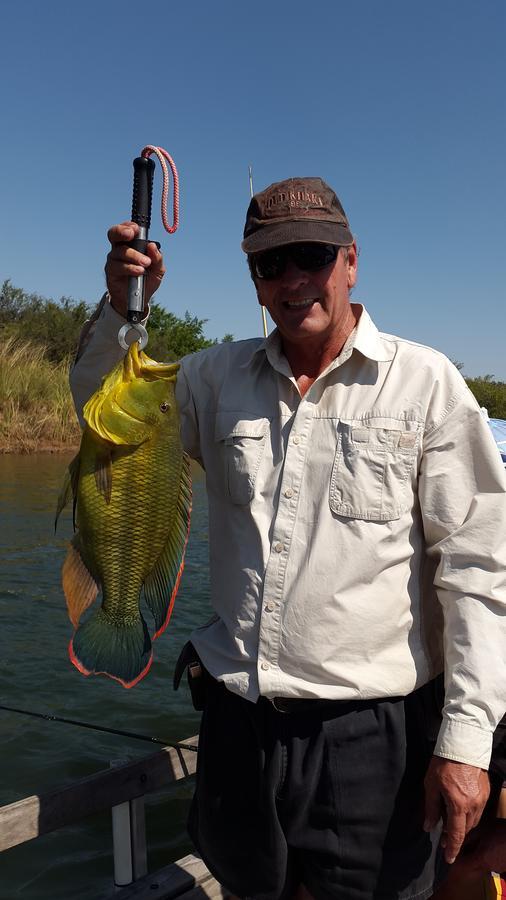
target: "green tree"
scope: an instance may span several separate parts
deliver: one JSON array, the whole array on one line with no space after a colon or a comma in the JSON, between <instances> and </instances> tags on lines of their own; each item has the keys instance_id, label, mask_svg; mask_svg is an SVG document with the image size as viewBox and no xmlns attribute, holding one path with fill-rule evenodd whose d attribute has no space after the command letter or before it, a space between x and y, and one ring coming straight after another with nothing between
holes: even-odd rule
<instances>
[{"instance_id":1,"label":"green tree","mask_svg":"<svg viewBox=\"0 0 506 900\"><path fill-rule=\"evenodd\" d=\"M83 301L76 301L65 296L58 301L45 298L35 293L29 294L11 284L10 280L5 280L0 290L0 327L4 339L9 336L21 338L45 347L47 358L54 363L58 363L73 353L76 348L81 327L90 314L91 308Z\"/></svg>"},{"instance_id":2,"label":"green tree","mask_svg":"<svg viewBox=\"0 0 506 900\"><path fill-rule=\"evenodd\" d=\"M165 310L157 302L152 302L150 316L148 323L149 342L148 349L148 354L162 361L171 361L179 359L183 356L213 345L216 341L210 340L205 337L203 330L207 320L192 316L187 310L183 319Z\"/></svg>"},{"instance_id":3,"label":"green tree","mask_svg":"<svg viewBox=\"0 0 506 900\"><path fill-rule=\"evenodd\" d=\"M490 418L506 419L506 382L495 381L492 375L487 374L476 378L465 378L467 384L474 395L479 405L486 408Z\"/></svg>"},{"instance_id":4,"label":"green tree","mask_svg":"<svg viewBox=\"0 0 506 900\"><path fill-rule=\"evenodd\" d=\"M0 289L0 327L10 326L14 322L18 320L22 312L26 307L30 300L30 296L36 295L27 295L23 290L12 285L9 279L5 279Z\"/></svg>"}]
</instances>

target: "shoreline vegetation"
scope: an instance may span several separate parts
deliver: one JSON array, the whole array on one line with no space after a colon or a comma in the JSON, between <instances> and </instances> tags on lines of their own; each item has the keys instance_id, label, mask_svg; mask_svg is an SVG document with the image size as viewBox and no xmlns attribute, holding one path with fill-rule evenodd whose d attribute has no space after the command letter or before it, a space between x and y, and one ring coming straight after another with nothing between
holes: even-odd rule
<instances>
[{"instance_id":1,"label":"shoreline vegetation","mask_svg":"<svg viewBox=\"0 0 506 900\"><path fill-rule=\"evenodd\" d=\"M23 453L73 451L79 447L81 431L74 409L67 375L76 350L81 327L94 309L90 304L64 297L58 301L27 293L7 280L0 286L0 453ZM174 361L189 353L208 347L217 342L206 338L204 332L205 319L199 319L186 312L184 318L177 317L153 302L149 322L149 355L160 361ZM506 382L497 381L489 374L474 378L464 377L480 406L485 407L491 418L506 419ZM227 333L221 341L231 341L234 337ZM458 369L463 369L462 363L456 363Z\"/></svg>"},{"instance_id":2,"label":"shoreline vegetation","mask_svg":"<svg viewBox=\"0 0 506 900\"><path fill-rule=\"evenodd\" d=\"M16 287L7 278L0 287L0 453L22 453L72 451L79 447L81 432L72 401L68 380L69 370L77 348L81 328L93 311L93 305L64 296L58 301ZM149 338L148 354L161 362L175 361L185 355L218 343L204 336L205 319L199 319L187 312L182 319L165 310L157 302L152 302L148 328ZM234 337L227 333L221 341L231 341Z\"/></svg>"}]
</instances>

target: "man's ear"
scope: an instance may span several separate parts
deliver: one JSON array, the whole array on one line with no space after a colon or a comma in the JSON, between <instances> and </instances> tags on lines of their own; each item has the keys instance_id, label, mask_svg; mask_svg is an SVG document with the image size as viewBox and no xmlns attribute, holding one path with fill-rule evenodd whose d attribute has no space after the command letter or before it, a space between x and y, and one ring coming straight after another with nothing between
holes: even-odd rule
<instances>
[{"instance_id":1,"label":"man's ear","mask_svg":"<svg viewBox=\"0 0 506 900\"><path fill-rule=\"evenodd\" d=\"M355 285L357 279L358 259L358 252L355 240L352 245L348 249L347 272L347 280L348 288L352 289Z\"/></svg>"}]
</instances>

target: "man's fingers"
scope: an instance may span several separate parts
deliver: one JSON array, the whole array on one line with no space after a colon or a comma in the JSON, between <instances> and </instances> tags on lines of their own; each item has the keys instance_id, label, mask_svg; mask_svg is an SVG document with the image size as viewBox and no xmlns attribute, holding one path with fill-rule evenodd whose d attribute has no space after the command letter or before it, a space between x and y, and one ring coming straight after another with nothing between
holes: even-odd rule
<instances>
[{"instance_id":1,"label":"man's fingers","mask_svg":"<svg viewBox=\"0 0 506 900\"><path fill-rule=\"evenodd\" d=\"M435 784L426 782L425 791L425 805L424 830L428 832L435 828L441 817L442 813L442 809L441 796L439 790Z\"/></svg>"},{"instance_id":2,"label":"man's fingers","mask_svg":"<svg viewBox=\"0 0 506 900\"><path fill-rule=\"evenodd\" d=\"M445 830L446 832L443 845L445 850L445 856L446 862L450 864L454 862L461 848L465 838L467 830L466 814L462 813L457 813L449 811Z\"/></svg>"},{"instance_id":3,"label":"man's fingers","mask_svg":"<svg viewBox=\"0 0 506 900\"><path fill-rule=\"evenodd\" d=\"M113 226L108 230L107 237L112 245L123 242L132 240L138 235L139 227L135 222L127 221Z\"/></svg>"},{"instance_id":4,"label":"man's fingers","mask_svg":"<svg viewBox=\"0 0 506 900\"><path fill-rule=\"evenodd\" d=\"M149 255L153 262L157 262L162 260L162 254L160 250L155 242L150 241L147 245L146 251L148 255Z\"/></svg>"},{"instance_id":5,"label":"man's fingers","mask_svg":"<svg viewBox=\"0 0 506 900\"><path fill-rule=\"evenodd\" d=\"M145 267L130 263L125 262L120 264L117 262L112 261L112 263L106 267L107 274L114 279L123 279L132 276L136 277L145 274Z\"/></svg>"},{"instance_id":6,"label":"man's fingers","mask_svg":"<svg viewBox=\"0 0 506 900\"><path fill-rule=\"evenodd\" d=\"M161 280L166 270L163 261L163 255L158 249L155 243L149 243L147 247L146 252L150 258L151 264L148 275L157 278Z\"/></svg>"},{"instance_id":7,"label":"man's fingers","mask_svg":"<svg viewBox=\"0 0 506 900\"><path fill-rule=\"evenodd\" d=\"M140 266L146 268L151 265L152 261L151 255L145 254L131 247L127 244L122 242L123 243L113 245L107 259Z\"/></svg>"}]
</instances>

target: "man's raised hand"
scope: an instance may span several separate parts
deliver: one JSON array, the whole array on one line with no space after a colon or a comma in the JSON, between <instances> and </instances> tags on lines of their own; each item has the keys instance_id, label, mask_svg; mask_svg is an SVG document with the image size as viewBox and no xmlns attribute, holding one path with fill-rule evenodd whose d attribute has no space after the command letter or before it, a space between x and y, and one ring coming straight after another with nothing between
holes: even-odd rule
<instances>
[{"instance_id":1,"label":"man's raised hand","mask_svg":"<svg viewBox=\"0 0 506 900\"><path fill-rule=\"evenodd\" d=\"M105 268L107 287L111 300L111 304L120 315L127 317L128 278L134 276L145 275L144 288L145 311L151 297L158 288L166 271L163 262L163 257L154 242L148 243L145 255L127 245L138 235L139 227L136 223L128 221L111 227L108 232L108 238L111 244L111 249L107 257Z\"/></svg>"}]
</instances>

